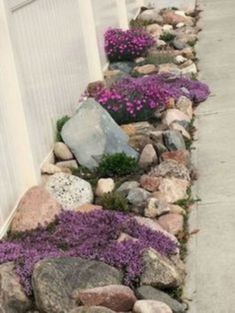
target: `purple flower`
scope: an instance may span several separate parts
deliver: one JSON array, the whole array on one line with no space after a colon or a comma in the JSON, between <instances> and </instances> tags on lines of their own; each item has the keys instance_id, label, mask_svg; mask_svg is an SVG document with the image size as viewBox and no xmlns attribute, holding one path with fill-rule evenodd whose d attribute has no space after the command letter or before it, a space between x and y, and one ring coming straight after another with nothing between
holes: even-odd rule
<instances>
[{"instance_id":1,"label":"purple flower","mask_svg":"<svg viewBox=\"0 0 235 313\"><path fill-rule=\"evenodd\" d=\"M128 60L133 60L138 57L145 55L148 49L153 46L155 42L151 35L143 30L137 29L132 29L125 31L118 28L111 28L106 31L104 38L105 40L105 51L108 58L111 62L117 61Z\"/></svg>"},{"instance_id":2,"label":"purple flower","mask_svg":"<svg viewBox=\"0 0 235 313\"><path fill-rule=\"evenodd\" d=\"M31 278L34 265L39 261L46 258L52 258L66 256L82 257L91 260L99 260L123 270L125 274L124 282L129 285L135 284L143 270L142 258L141 257L144 250L150 247L156 250L163 255L170 255L175 253L177 249L177 244L160 232L154 231L145 226L139 224L132 215L102 210L104 211L99 210L87 213L78 213L69 211L63 212L57 217L55 222L46 228L40 227L38 229L23 233L15 238L7 239L0 242L0 264L11 261L15 261L15 270L18 275L25 290L28 295L32 294ZM130 239L120 242L117 240L121 233L125 233L136 239L134 240Z\"/></svg>"}]
</instances>

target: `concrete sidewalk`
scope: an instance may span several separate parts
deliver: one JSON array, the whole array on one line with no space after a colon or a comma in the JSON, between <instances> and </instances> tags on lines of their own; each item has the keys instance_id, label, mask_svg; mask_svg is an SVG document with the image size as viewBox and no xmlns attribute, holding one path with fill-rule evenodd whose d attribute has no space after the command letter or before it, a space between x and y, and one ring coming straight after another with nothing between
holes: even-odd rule
<instances>
[{"instance_id":1,"label":"concrete sidewalk","mask_svg":"<svg viewBox=\"0 0 235 313\"><path fill-rule=\"evenodd\" d=\"M192 298L189 313L235 313L235 307L235 0L201 0L202 14L202 24L203 30L200 35L200 40L197 46L197 51L200 61L199 66L201 71L200 78L208 83L212 91L212 95L207 102L202 104L197 110L196 126L198 130L197 135L198 140L195 144L196 149L193 156L195 165L199 172L199 179L195 186L195 194L202 200L193 211L190 218L190 226L191 230L199 228L200 232L192 237L189 244L189 255L187 265L189 274L186 284L185 297Z\"/></svg>"}]
</instances>

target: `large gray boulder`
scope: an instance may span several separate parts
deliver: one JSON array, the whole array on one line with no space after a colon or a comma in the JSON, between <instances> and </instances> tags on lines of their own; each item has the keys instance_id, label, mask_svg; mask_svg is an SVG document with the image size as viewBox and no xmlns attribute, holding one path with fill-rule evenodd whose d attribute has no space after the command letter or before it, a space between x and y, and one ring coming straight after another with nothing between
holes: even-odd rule
<instances>
[{"instance_id":1,"label":"large gray boulder","mask_svg":"<svg viewBox=\"0 0 235 313\"><path fill-rule=\"evenodd\" d=\"M45 313L59 313L57 312L65 313L69 312L77 306L77 294L80 290L122 283L123 276L120 271L102 262L85 260L80 258L70 257L65 258L61 258L44 260L37 263L34 269L32 281L35 299L37 307L39 310Z\"/></svg>"},{"instance_id":2,"label":"large gray boulder","mask_svg":"<svg viewBox=\"0 0 235 313\"><path fill-rule=\"evenodd\" d=\"M61 134L64 141L69 147L80 164L90 169L97 167L101 157L105 154L113 154L123 152L129 156L137 158L138 153L128 145L129 138L116 123L105 109L93 99L91 98L82 103L75 114L64 126Z\"/></svg>"}]
</instances>

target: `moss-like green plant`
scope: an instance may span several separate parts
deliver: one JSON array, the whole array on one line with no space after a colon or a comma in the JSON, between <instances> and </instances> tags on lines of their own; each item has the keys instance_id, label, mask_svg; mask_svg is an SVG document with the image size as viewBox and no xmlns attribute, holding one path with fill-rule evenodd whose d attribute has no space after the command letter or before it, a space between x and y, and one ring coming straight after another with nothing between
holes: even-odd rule
<instances>
[{"instance_id":1,"label":"moss-like green plant","mask_svg":"<svg viewBox=\"0 0 235 313\"><path fill-rule=\"evenodd\" d=\"M148 20L148 21L140 19L141 18L136 18L138 19L132 19L130 22L130 28L134 29L138 28L136 29L142 29L151 24L155 23L155 21L153 20Z\"/></svg>"},{"instance_id":2,"label":"moss-like green plant","mask_svg":"<svg viewBox=\"0 0 235 313\"><path fill-rule=\"evenodd\" d=\"M174 63L174 56L168 53L160 53L156 54L149 54L146 58L145 63L148 64L153 64L157 66L158 65L169 63Z\"/></svg>"},{"instance_id":3,"label":"moss-like green plant","mask_svg":"<svg viewBox=\"0 0 235 313\"><path fill-rule=\"evenodd\" d=\"M62 129L65 124L70 118L70 117L66 115L61 118L57 120L56 125L56 129L57 131L56 136L56 140L59 141L63 141L62 136L61 138L61 133Z\"/></svg>"},{"instance_id":4,"label":"moss-like green plant","mask_svg":"<svg viewBox=\"0 0 235 313\"><path fill-rule=\"evenodd\" d=\"M175 36L175 35L169 32L165 32L160 36L160 40L162 40L168 43L174 40Z\"/></svg>"},{"instance_id":5,"label":"moss-like green plant","mask_svg":"<svg viewBox=\"0 0 235 313\"><path fill-rule=\"evenodd\" d=\"M110 192L112 193L107 193L102 196L99 202L99 203L103 208L116 211L121 211L125 212L129 211L128 201L127 200L124 196L117 192Z\"/></svg>"},{"instance_id":6,"label":"moss-like green plant","mask_svg":"<svg viewBox=\"0 0 235 313\"><path fill-rule=\"evenodd\" d=\"M124 176L136 172L138 168L138 164L136 159L132 157L127 156L125 153L115 153L117 154L103 156L99 165L97 169L97 174L101 177L105 177Z\"/></svg>"}]
</instances>

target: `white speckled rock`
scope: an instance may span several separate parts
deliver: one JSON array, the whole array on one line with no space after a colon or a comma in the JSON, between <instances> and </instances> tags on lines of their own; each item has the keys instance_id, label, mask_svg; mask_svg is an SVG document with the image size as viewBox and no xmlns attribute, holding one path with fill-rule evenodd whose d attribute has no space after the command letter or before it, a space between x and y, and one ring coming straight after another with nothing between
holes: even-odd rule
<instances>
[{"instance_id":1,"label":"white speckled rock","mask_svg":"<svg viewBox=\"0 0 235 313\"><path fill-rule=\"evenodd\" d=\"M153 300L140 300L136 302L134 306L134 312L137 313L172 313L172 311L169 306L162 302Z\"/></svg>"},{"instance_id":2,"label":"white speckled rock","mask_svg":"<svg viewBox=\"0 0 235 313\"><path fill-rule=\"evenodd\" d=\"M84 204L91 203L93 200L93 193L91 185L86 181L78 177L71 175L63 173L57 173L49 178L45 186L45 187L63 207L63 209L68 210L72 210Z\"/></svg>"},{"instance_id":3,"label":"white speckled rock","mask_svg":"<svg viewBox=\"0 0 235 313\"><path fill-rule=\"evenodd\" d=\"M100 178L97 184L96 191L95 190L96 195L100 197L106 193L112 192L114 190L115 186L114 180L111 178Z\"/></svg>"}]
</instances>

